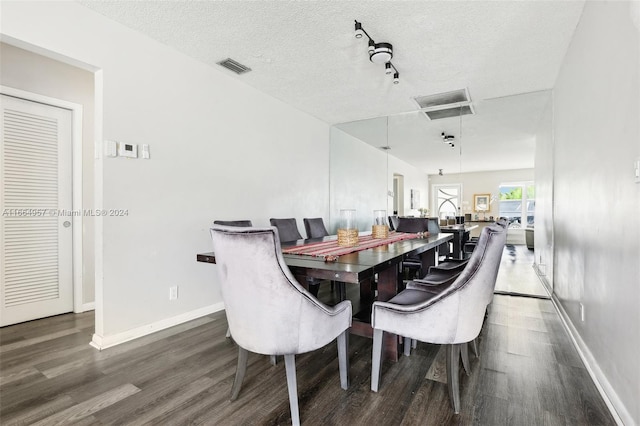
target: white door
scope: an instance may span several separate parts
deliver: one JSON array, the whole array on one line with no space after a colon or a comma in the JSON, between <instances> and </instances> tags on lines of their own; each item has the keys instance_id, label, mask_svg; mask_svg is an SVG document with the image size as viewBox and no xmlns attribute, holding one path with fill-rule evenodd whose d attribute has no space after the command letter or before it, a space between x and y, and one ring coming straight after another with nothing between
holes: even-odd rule
<instances>
[{"instance_id":1,"label":"white door","mask_svg":"<svg viewBox=\"0 0 640 426\"><path fill-rule=\"evenodd\" d=\"M71 135L72 113L68 110L0 94L0 130L1 134L0 151L0 207L2 214L0 221L0 279L0 326L6 325L73 311L72 256L72 198Z\"/></svg>"}]
</instances>

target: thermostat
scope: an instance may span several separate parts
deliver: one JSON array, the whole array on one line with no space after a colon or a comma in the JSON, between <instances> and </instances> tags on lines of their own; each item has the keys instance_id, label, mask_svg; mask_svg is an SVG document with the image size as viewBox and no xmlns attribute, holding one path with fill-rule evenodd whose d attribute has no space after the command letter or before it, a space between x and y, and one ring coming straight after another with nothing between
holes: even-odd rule
<instances>
[{"instance_id":1,"label":"thermostat","mask_svg":"<svg viewBox=\"0 0 640 426\"><path fill-rule=\"evenodd\" d=\"M120 141L119 146L118 155L122 157L137 158L137 145L135 144L129 144L121 142Z\"/></svg>"}]
</instances>

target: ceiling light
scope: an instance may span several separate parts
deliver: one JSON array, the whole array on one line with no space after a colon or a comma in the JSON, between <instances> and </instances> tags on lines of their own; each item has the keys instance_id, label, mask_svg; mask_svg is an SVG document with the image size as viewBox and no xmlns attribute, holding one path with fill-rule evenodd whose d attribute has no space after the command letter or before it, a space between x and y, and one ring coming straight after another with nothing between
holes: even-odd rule
<instances>
[{"instance_id":1,"label":"ceiling light","mask_svg":"<svg viewBox=\"0 0 640 426\"><path fill-rule=\"evenodd\" d=\"M355 24L355 38L359 39L363 37L364 33L363 29L362 31L362 24L356 21Z\"/></svg>"},{"instance_id":2,"label":"ceiling light","mask_svg":"<svg viewBox=\"0 0 640 426\"><path fill-rule=\"evenodd\" d=\"M444 143L449 145L452 149L455 145L454 144L455 137L452 135L448 135L444 133L446 132L442 132L441 135L442 138Z\"/></svg>"},{"instance_id":3,"label":"ceiling light","mask_svg":"<svg viewBox=\"0 0 640 426\"><path fill-rule=\"evenodd\" d=\"M389 63L393 56L393 48L391 44L383 42L384 43L375 43L373 53L370 53L370 61L376 63Z\"/></svg>"},{"instance_id":4,"label":"ceiling light","mask_svg":"<svg viewBox=\"0 0 640 426\"><path fill-rule=\"evenodd\" d=\"M361 23L355 20L355 34L356 38L361 38L365 35L368 39L368 52L371 63L385 64L385 73L390 75L394 70L393 78L394 85L399 83L399 72L391 62L393 55L393 47L391 43L385 42L376 43L362 27Z\"/></svg>"}]
</instances>

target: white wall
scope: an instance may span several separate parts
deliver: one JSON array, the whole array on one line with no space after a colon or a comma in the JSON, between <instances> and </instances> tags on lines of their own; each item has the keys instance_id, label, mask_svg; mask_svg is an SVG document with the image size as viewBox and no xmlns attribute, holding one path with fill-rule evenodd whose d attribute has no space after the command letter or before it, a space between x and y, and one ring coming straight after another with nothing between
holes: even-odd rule
<instances>
[{"instance_id":1,"label":"white wall","mask_svg":"<svg viewBox=\"0 0 640 426\"><path fill-rule=\"evenodd\" d=\"M129 209L127 217L107 217L95 224L104 237L98 237L97 282L95 343L106 345L187 318L192 312L201 313L222 308L215 266L195 262L196 253L212 249L208 227L214 219L252 219L256 225L267 225L269 217L295 217L301 222L303 216L328 216L329 126L244 84L237 78L196 61L73 2L2 2L2 31L4 35L96 67L102 72L103 98L103 105L104 138L136 144L149 143L151 148L151 160L112 158L97 160L98 182L103 182L96 192L104 209ZM169 286L180 285L178 301L168 301Z\"/></svg>"},{"instance_id":2,"label":"white wall","mask_svg":"<svg viewBox=\"0 0 640 426\"><path fill-rule=\"evenodd\" d=\"M94 123L94 76L91 72L0 42L0 80L2 85L82 105L83 109L82 132L83 160L82 180L83 210L93 209L94 170L93 165L94 141L93 135ZM94 274L94 221L92 216L84 216L83 221L83 263L82 304L89 304L93 302L95 297L94 292L95 285Z\"/></svg>"},{"instance_id":3,"label":"white wall","mask_svg":"<svg viewBox=\"0 0 640 426\"><path fill-rule=\"evenodd\" d=\"M535 211L535 222L534 245L535 257L534 261L539 273L549 287L553 286L553 181L553 100L550 99L539 124L536 136L535 175L536 206Z\"/></svg>"},{"instance_id":4,"label":"white wall","mask_svg":"<svg viewBox=\"0 0 640 426\"><path fill-rule=\"evenodd\" d=\"M339 210L344 209L356 209L359 229L363 231L371 231L374 210L386 209L389 216L393 211L393 198L388 196L388 192L393 190L393 174L404 175L404 199L405 215L419 215L418 209L410 209L410 189L417 189L420 193L422 207L426 207L428 198L427 175L414 167L390 155L386 152L371 146L333 126L331 132L330 214L329 231L336 231L339 219Z\"/></svg>"},{"instance_id":5,"label":"white wall","mask_svg":"<svg viewBox=\"0 0 640 426\"><path fill-rule=\"evenodd\" d=\"M565 58L554 89L554 226L555 254L554 291L577 333L592 367L626 424L640 424L640 370L639 366L640 338L640 184L634 182L632 161L640 156L640 50L639 5L626 2L595 2L586 2L583 14ZM585 322L580 320L579 303L585 305Z\"/></svg>"}]
</instances>

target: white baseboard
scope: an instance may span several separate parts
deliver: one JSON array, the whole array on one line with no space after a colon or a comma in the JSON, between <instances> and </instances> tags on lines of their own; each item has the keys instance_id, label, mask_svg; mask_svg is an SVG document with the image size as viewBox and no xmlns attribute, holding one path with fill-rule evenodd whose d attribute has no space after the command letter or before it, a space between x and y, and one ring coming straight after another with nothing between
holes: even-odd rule
<instances>
[{"instance_id":1,"label":"white baseboard","mask_svg":"<svg viewBox=\"0 0 640 426\"><path fill-rule=\"evenodd\" d=\"M101 350L121 344L153 333L177 325L220 311L224 309L224 304L221 302L215 304L162 320L136 328L112 335L102 336L94 334L90 345L99 350Z\"/></svg>"},{"instance_id":2,"label":"white baseboard","mask_svg":"<svg viewBox=\"0 0 640 426\"><path fill-rule=\"evenodd\" d=\"M599 365L582 338L554 293L552 293L552 301L566 329L570 336L575 347L587 370L617 424L621 426L628 425L634 425L635 423L630 413L622 402L613 388L600 368Z\"/></svg>"},{"instance_id":3,"label":"white baseboard","mask_svg":"<svg viewBox=\"0 0 640 426\"><path fill-rule=\"evenodd\" d=\"M81 311L75 313L85 312L95 310L95 302L92 302L88 303L83 303L81 306Z\"/></svg>"}]
</instances>

